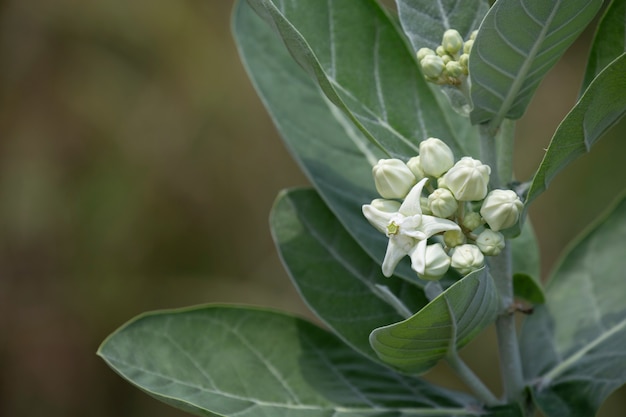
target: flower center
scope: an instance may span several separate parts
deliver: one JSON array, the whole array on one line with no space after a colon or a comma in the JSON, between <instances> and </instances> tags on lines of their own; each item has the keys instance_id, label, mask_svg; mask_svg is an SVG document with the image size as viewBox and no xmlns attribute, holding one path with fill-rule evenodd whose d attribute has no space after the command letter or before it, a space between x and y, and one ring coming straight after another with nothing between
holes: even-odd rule
<instances>
[{"instance_id":1,"label":"flower center","mask_svg":"<svg viewBox=\"0 0 626 417\"><path fill-rule=\"evenodd\" d=\"M387 236L395 235L399 233L400 226L393 221L391 221L387 226Z\"/></svg>"}]
</instances>

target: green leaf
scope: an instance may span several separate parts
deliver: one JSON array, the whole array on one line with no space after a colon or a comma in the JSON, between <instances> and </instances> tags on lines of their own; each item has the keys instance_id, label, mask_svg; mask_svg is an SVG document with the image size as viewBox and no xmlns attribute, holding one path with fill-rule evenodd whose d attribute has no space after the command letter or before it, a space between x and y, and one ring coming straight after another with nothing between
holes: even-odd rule
<instances>
[{"instance_id":1,"label":"green leaf","mask_svg":"<svg viewBox=\"0 0 626 417\"><path fill-rule=\"evenodd\" d=\"M522 273L515 273L513 276L514 296L536 305L544 303L545 301L545 296L542 288L539 282L532 276Z\"/></svg>"},{"instance_id":2,"label":"green leaf","mask_svg":"<svg viewBox=\"0 0 626 417\"><path fill-rule=\"evenodd\" d=\"M450 287L416 314L401 322L375 329L370 336L370 343L378 355L383 361L404 372L415 374L426 372L453 349L460 348L470 341L484 328L495 321L498 310L498 294L491 277L484 268L466 276Z\"/></svg>"},{"instance_id":3,"label":"green leaf","mask_svg":"<svg viewBox=\"0 0 626 417\"><path fill-rule=\"evenodd\" d=\"M515 296L521 298L534 304L540 304L544 302L544 296L540 278L540 258L538 244L531 223L527 220L522 227L521 234L508 242L512 245L512 268L514 276L514 288Z\"/></svg>"},{"instance_id":4,"label":"green leaf","mask_svg":"<svg viewBox=\"0 0 626 417\"><path fill-rule=\"evenodd\" d=\"M586 417L594 415L603 400L615 389L626 382L626 304L623 299L626 292L624 244L626 240L626 201L623 197L608 216L604 216L571 247L559 264L546 287L546 304L537 307L524 323L520 340L526 379L531 382L534 400L547 417L565 416L576 417Z\"/></svg>"},{"instance_id":5,"label":"green leaf","mask_svg":"<svg viewBox=\"0 0 626 417\"><path fill-rule=\"evenodd\" d=\"M419 142L431 136L440 138L449 144L457 156L471 154L477 147L476 143L460 143L445 114L449 110L441 107L418 70L414 53L408 49L395 24L375 0L367 0L344 2L325 2L317 0L302 0L295 2L285 2L277 0L248 0L253 8L270 23L279 34L295 60L314 78L331 101L337 105L366 136L389 156L404 159L417 155ZM466 132L459 132L459 137L464 137Z\"/></svg>"},{"instance_id":6,"label":"green leaf","mask_svg":"<svg viewBox=\"0 0 626 417\"><path fill-rule=\"evenodd\" d=\"M546 189L557 173L578 157L585 153L616 123L623 117L626 111L626 54L622 54L601 72L589 86L577 103L560 124L551 141L547 151L533 179L526 198L526 208L540 194Z\"/></svg>"},{"instance_id":7,"label":"green leaf","mask_svg":"<svg viewBox=\"0 0 626 417\"><path fill-rule=\"evenodd\" d=\"M489 122L491 129L495 131L504 118L517 119L522 116L533 95L536 88L544 76L592 19L600 8L603 0L499 0L492 6L482 23L471 53L469 67L472 82L471 95L474 108L471 114L472 123L476 124Z\"/></svg>"},{"instance_id":8,"label":"green leaf","mask_svg":"<svg viewBox=\"0 0 626 417\"><path fill-rule=\"evenodd\" d=\"M478 28L489 7L487 0L396 0L401 25L415 51L423 47L427 47L434 50L441 44L443 33L448 29L456 29L464 39L468 39L472 31Z\"/></svg>"},{"instance_id":9,"label":"green leaf","mask_svg":"<svg viewBox=\"0 0 626 417\"><path fill-rule=\"evenodd\" d=\"M613 0L606 9L597 27L590 54L582 87L581 92L585 90L599 73L615 59L626 51L626 0Z\"/></svg>"},{"instance_id":10,"label":"green leaf","mask_svg":"<svg viewBox=\"0 0 626 417\"><path fill-rule=\"evenodd\" d=\"M359 355L331 334L306 321L283 314L265 310L228 306L207 306L187 309L144 314L128 323L111 335L98 350L98 354L120 375L150 395L166 403L194 414L206 416L277 417L354 417L363 416L380 417L439 416L459 417L483 414L470 408L472 399L466 395L438 388L425 381L400 375ZM508 408L492 415L504 415Z\"/></svg>"},{"instance_id":11,"label":"green leaf","mask_svg":"<svg viewBox=\"0 0 626 417\"><path fill-rule=\"evenodd\" d=\"M404 318L377 286L385 286L409 311L417 311L427 303L423 290L397 278L384 278L380 266L369 257L349 235L315 192L309 189L282 191L275 204L270 217L272 233L281 257L294 284L309 307L350 346L374 360L378 360L368 342L369 334L374 328L400 321Z\"/></svg>"}]
</instances>

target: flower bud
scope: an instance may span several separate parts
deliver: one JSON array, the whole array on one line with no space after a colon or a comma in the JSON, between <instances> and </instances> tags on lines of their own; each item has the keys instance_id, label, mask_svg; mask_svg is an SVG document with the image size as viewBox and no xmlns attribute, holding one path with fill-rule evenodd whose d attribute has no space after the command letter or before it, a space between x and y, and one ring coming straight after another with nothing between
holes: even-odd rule
<instances>
[{"instance_id":1,"label":"flower bud","mask_svg":"<svg viewBox=\"0 0 626 417\"><path fill-rule=\"evenodd\" d=\"M486 196L488 189L489 177L491 170L489 166L484 164L480 161L469 157L462 157L444 176L444 181L447 188L451 190L457 200L462 201L473 201L482 200Z\"/></svg>"},{"instance_id":2,"label":"flower bud","mask_svg":"<svg viewBox=\"0 0 626 417\"><path fill-rule=\"evenodd\" d=\"M469 58L469 54L465 53L461 55L459 59L459 63L462 67L463 68L463 72L466 76L468 74Z\"/></svg>"},{"instance_id":3,"label":"flower bud","mask_svg":"<svg viewBox=\"0 0 626 417\"><path fill-rule=\"evenodd\" d=\"M490 229L486 229L479 234L475 242L478 247L484 255L491 256L495 256L499 254L505 246L505 239L503 235Z\"/></svg>"},{"instance_id":4,"label":"flower bud","mask_svg":"<svg viewBox=\"0 0 626 417\"><path fill-rule=\"evenodd\" d=\"M432 215L433 214L430 209L428 202L428 198L423 196L420 199L420 207L422 211L422 214L428 215Z\"/></svg>"},{"instance_id":5,"label":"flower bud","mask_svg":"<svg viewBox=\"0 0 626 417\"><path fill-rule=\"evenodd\" d=\"M453 55L460 51L463 45L463 40L460 34L457 30L453 29L449 29L444 32L442 43L442 47L448 54Z\"/></svg>"},{"instance_id":6,"label":"flower bud","mask_svg":"<svg viewBox=\"0 0 626 417\"><path fill-rule=\"evenodd\" d=\"M407 165L418 181L425 177L425 175L422 169L420 160L420 156L415 156L410 159L407 163Z\"/></svg>"},{"instance_id":7,"label":"flower bud","mask_svg":"<svg viewBox=\"0 0 626 417\"><path fill-rule=\"evenodd\" d=\"M420 162L423 172L427 175L438 177L449 169L454 165L454 157L450 148L442 141L436 138L429 138L419 143Z\"/></svg>"},{"instance_id":8,"label":"flower bud","mask_svg":"<svg viewBox=\"0 0 626 417\"><path fill-rule=\"evenodd\" d=\"M436 54L441 57L442 57L448 54L447 53L443 46L439 45L436 49Z\"/></svg>"},{"instance_id":9,"label":"flower bud","mask_svg":"<svg viewBox=\"0 0 626 417\"><path fill-rule=\"evenodd\" d=\"M458 210L458 203L450 191L444 188L438 188L428 196L428 201L430 210L436 217L447 218L453 215Z\"/></svg>"},{"instance_id":10,"label":"flower bud","mask_svg":"<svg viewBox=\"0 0 626 417\"><path fill-rule=\"evenodd\" d=\"M425 264L424 273L419 274L420 278L427 280L438 280L448 271L451 261L450 257L446 253L440 243L436 243L427 246L425 253Z\"/></svg>"},{"instance_id":11,"label":"flower bud","mask_svg":"<svg viewBox=\"0 0 626 417\"><path fill-rule=\"evenodd\" d=\"M395 213L399 211L401 204L400 202L393 200L383 199L375 199L369 204L375 208L383 212L391 213Z\"/></svg>"},{"instance_id":12,"label":"flower bud","mask_svg":"<svg viewBox=\"0 0 626 417\"><path fill-rule=\"evenodd\" d=\"M424 47L425 48L420 48L417 52L417 57L418 61L421 61L425 56L430 55L436 55L435 51L432 50L432 49Z\"/></svg>"},{"instance_id":13,"label":"flower bud","mask_svg":"<svg viewBox=\"0 0 626 417\"><path fill-rule=\"evenodd\" d=\"M461 76L464 72L464 70L462 66L459 62L455 61L451 61L447 63L446 62L445 70L446 74L451 77L455 77L456 78Z\"/></svg>"},{"instance_id":14,"label":"flower bud","mask_svg":"<svg viewBox=\"0 0 626 417\"><path fill-rule=\"evenodd\" d=\"M448 248L452 248L456 247L465 243L466 242L466 238L462 231L458 230L451 230L444 232L443 237L444 242Z\"/></svg>"},{"instance_id":15,"label":"flower bud","mask_svg":"<svg viewBox=\"0 0 626 417\"><path fill-rule=\"evenodd\" d=\"M482 226L483 222L483 221L479 213L475 212L469 212L471 213L466 213L463 219L462 224L467 230L472 231L476 229L481 226Z\"/></svg>"},{"instance_id":16,"label":"flower bud","mask_svg":"<svg viewBox=\"0 0 626 417\"><path fill-rule=\"evenodd\" d=\"M481 215L493 231L497 231L508 228L516 224L519 218L524 205L515 192L511 190L505 190L497 189L491 191L485 199L480 210Z\"/></svg>"},{"instance_id":17,"label":"flower bud","mask_svg":"<svg viewBox=\"0 0 626 417\"><path fill-rule=\"evenodd\" d=\"M473 47L474 40L470 39L471 40L466 41L463 46L463 53L465 54L469 54L471 51L472 45Z\"/></svg>"},{"instance_id":18,"label":"flower bud","mask_svg":"<svg viewBox=\"0 0 626 417\"><path fill-rule=\"evenodd\" d=\"M478 33L478 30L474 30L470 35L470 40L475 40L476 37Z\"/></svg>"},{"instance_id":19,"label":"flower bud","mask_svg":"<svg viewBox=\"0 0 626 417\"><path fill-rule=\"evenodd\" d=\"M420 61L420 65L423 73L426 77L434 79L438 78L441 74L445 65L441 57L434 55L427 55Z\"/></svg>"},{"instance_id":20,"label":"flower bud","mask_svg":"<svg viewBox=\"0 0 626 417\"><path fill-rule=\"evenodd\" d=\"M372 169L376 188L381 196L388 199L400 199L404 198L412 187L417 182L415 177L411 171L404 162L398 159L381 159Z\"/></svg>"},{"instance_id":21,"label":"flower bud","mask_svg":"<svg viewBox=\"0 0 626 417\"><path fill-rule=\"evenodd\" d=\"M476 245L469 244L465 244L455 248L451 258L451 266L457 270L462 275L466 275L475 270L481 268L484 264L484 256L480 250Z\"/></svg>"}]
</instances>

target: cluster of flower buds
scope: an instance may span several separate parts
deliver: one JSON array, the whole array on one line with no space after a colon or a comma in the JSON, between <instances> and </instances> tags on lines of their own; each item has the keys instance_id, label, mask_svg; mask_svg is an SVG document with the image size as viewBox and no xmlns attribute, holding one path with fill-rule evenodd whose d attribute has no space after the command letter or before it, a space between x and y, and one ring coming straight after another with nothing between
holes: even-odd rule
<instances>
[{"instance_id":1,"label":"cluster of flower buds","mask_svg":"<svg viewBox=\"0 0 626 417\"><path fill-rule=\"evenodd\" d=\"M505 246L505 239L500 231L513 226L518 222L523 208L523 203L514 191L497 189L489 191L490 166L470 157L464 157L455 162L451 149L441 139L431 138L419 143L419 155L405 162L398 159L382 159L372 168L376 188L381 197L362 207L363 214L372 225L390 239L382 266L383 275L390 277L403 256L410 256L412 268L421 279L439 280L451 267L464 275L482 267L486 256L497 256Z\"/></svg>"},{"instance_id":2,"label":"cluster of flower buds","mask_svg":"<svg viewBox=\"0 0 626 417\"><path fill-rule=\"evenodd\" d=\"M468 70L469 56L477 31L472 32L470 38L464 42L458 31L454 29L445 30L441 44L434 51L429 48L422 48L418 50L417 56L422 72L428 81L441 85L460 85L468 74Z\"/></svg>"}]
</instances>

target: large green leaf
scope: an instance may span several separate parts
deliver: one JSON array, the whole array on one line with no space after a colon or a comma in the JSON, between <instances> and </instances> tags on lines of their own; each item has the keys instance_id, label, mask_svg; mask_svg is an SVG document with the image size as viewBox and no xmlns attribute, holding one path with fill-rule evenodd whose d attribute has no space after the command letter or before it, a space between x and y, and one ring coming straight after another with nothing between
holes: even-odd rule
<instances>
[{"instance_id":1,"label":"large green leaf","mask_svg":"<svg viewBox=\"0 0 626 417\"><path fill-rule=\"evenodd\" d=\"M410 310L409 315L423 307L427 301L421 289L396 277L384 278L380 266L369 257L349 235L313 190L301 189L281 193L274 206L270 219L274 239L282 259L296 287L310 308L349 345L371 358L378 360L368 341L369 333L375 328L402 320L407 316L402 310ZM388 303L387 290L397 298L396 306Z\"/></svg>"},{"instance_id":2,"label":"large green leaf","mask_svg":"<svg viewBox=\"0 0 626 417\"><path fill-rule=\"evenodd\" d=\"M486 15L472 49L469 66L472 83L471 96L474 107L470 117L473 123L490 123L492 130L496 130L504 118L517 119L522 116L537 86L547 72L593 18L602 4L602 0L498 0Z\"/></svg>"},{"instance_id":3,"label":"large green leaf","mask_svg":"<svg viewBox=\"0 0 626 417\"><path fill-rule=\"evenodd\" d=\"M626 0L613 0L606 9L598 25L592 46L581 91L582 92L586 89L596 76L617 57L626 52Z\"/></svg>"},{"instance_id":4,"label":"large green leaf","mask_svg":"<svg viewBox=\"0 0 626 417\"><path fill-rule=\"evenodd\" d=\"M532 384L532 390L535 401L548 417L566 416L573 417L586 417L594 415L603 400L615 389L626 382L626 304L623 299L626 291L624 244L626 240L626 199L622 198L609 215L603 217L573 245L562 260L549 281L546 290L546 304L538 307L524 324L520 340L526 379Z\"/></svg>"},{"instance_id":5,"label":"large green leaf","mask_svg":"<svg viewBox=\"0 0 626 417\"><path fill-rule=\"evenodd\" d=\"M484 328L495 321L499 306L498 294L494 282L485 267L466 276L445 291L416 314L404 321L379 328L371 333L370 342L378 355L383 361L402 371L417 374L426 372L453 350L461 347L470 341Z\"/></svg>"},{"instance_id":6,"label":"large green leaf","mask_svg":"<svg viewBox=\"0 0 626 417\"><path fill-rule=\"evenodd\" d=\"M352 350L333 335L305 321L280 313L256 309L228 306L208 306L145 314L128 323L111 335L97 352L113 369L130 382L159 400L197 415L207 416L274 417L355 417L464 416L479 415L481 410L471 407L472 399L464 394L444 390L418 379L399 375L388 368L372 362ZM507 416L511 409L507 408L488 415Z\"/></svg>"},{"instance_id":7,"label":"large green leaf","mask_svg":"<svg viewBox=\"0 0 626 417\"><path fill-rule=\"evenodd\" d=\"M311 75L315 78L328 98L345 112L349 117L367 136L390 156L404 159L417 155L419 142L431 136L438 137L447 142L458 156L473 153L477 144L459 143L456 130L451 127L445 114L449 109L442 109L419 73L413 51L409 50L397 28L386 13L375 0L346 1L342 2L311 0L301 0L289 2L264 0L249 0L250 4L272 25L282 38L294 59ZM458 132L459 137L464 137L466 132Z\"/></svg>"},{"instance_id":8,"label":"large green leaf","mask_svg":"<svg viewBox=\"0 0 626 417\"><path fill-rule=\"evenodd\" d=\"M551 141L547 151L532 181L526 200L526 207L540 194L546 189L557 173L578 157L587 152L603 136L605 132L622 118L626 111L626 54L622 54L602 71L589 86L577 103L560 124Z\"/></svg>"},{"instance_id":9,"label":"large green leaf","mask_svg":"<svg viewBox=\"0 0 626 417\"><path fill-rule=\"evenodd\" d=\"M464 39L468 38L472 31L478 28L489 7L487 0L396 0L401 25L415 51L423 47L427 47L435 50L441 43L443 33L448 29L457 29Z\"/></svg>"}]
</instances>

